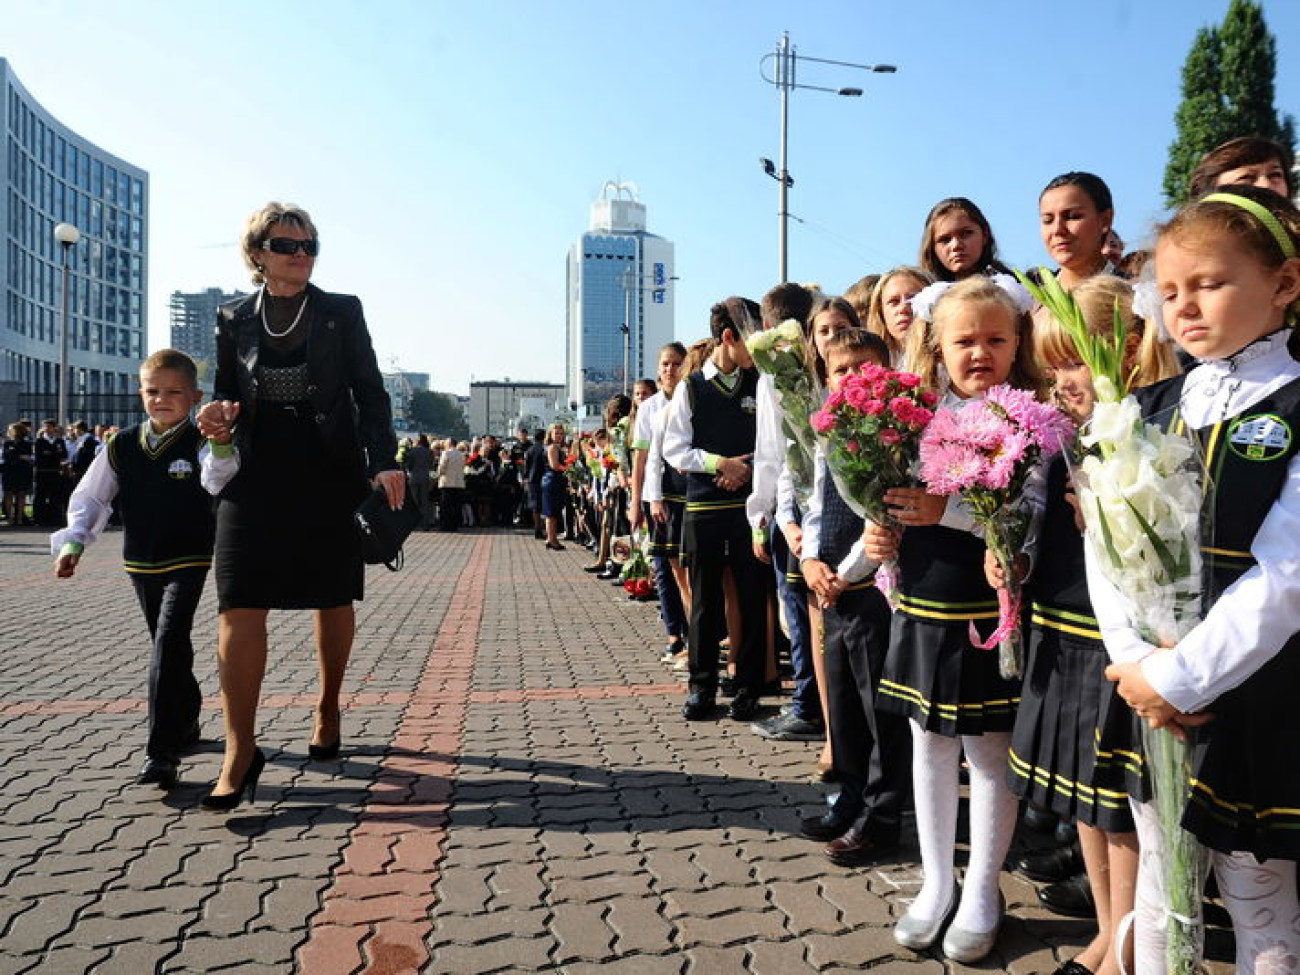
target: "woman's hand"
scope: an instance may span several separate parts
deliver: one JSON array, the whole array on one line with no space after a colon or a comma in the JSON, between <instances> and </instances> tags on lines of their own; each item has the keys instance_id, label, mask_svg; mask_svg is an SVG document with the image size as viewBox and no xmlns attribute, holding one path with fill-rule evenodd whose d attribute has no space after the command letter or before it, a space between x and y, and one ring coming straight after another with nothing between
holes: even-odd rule
<instances>
[{"instance_id":1,"label":"woman's hand","mask_svg":"<svg viewBox=\"0 0 1300 975\"><path fill-rule=\"evenodd\" d=\"M869 521L865 524L862 538L865 554L874 561L882 563L895 559L898 553L899 537L895 530L878 525Z\"/></svg>"},{"instance_id":2,"label":"woman's hand","mask_svg":"<svg viewBox=\"0 0 1300 975\"><path fill-rule=\"evenodd\" d=\"M374 479L375 486L383 489L392 510L400 510L404 504L406 485L406 478L400 470L393 469L379 472Z\"/></svg>"},{"instance_id":3,"label":"woman's hand","mask_svg":"<svg viewBox=\"0 0 1300 975\"><path fill-rule=\"evenodd\" d=\"M220 444L228 444L231 439L231 432L240 412L240 406L238 402L222 400L209 402L202 407L196 415L196 422L201 433L208 439Z\"/></svg>"},{"instance_id":4,"label":"woman's hand","mask_svg":"<svg viewBox=\"0 0 1300 975\"><path fill-rule=\"evenodd\" d=\"M883 500L890 508L890 512L901 525L908 527L919 527L937 524L943 516L949 498L945 495L932 495L919 486L908 488L894 488L885 492Z\"/></svg>"}]
</instances>

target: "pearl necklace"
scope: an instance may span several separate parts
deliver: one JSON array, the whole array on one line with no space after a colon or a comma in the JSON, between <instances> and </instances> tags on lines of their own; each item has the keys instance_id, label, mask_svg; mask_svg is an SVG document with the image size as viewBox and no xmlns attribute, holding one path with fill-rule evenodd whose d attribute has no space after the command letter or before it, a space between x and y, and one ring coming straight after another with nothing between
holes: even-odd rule
<instances>
[{"instance_id":1,"label":"pearl necklace","mask_svg":"<svg viewBox=\"0 0 1300 975\"><path fill-rule=\"evenodd\" d=\"M304 293L302 304L292 322L283 331L277 332L272 330L267 320L265 309L265 301L266 289L263 285L262 294L259 298L259 309L264 330L269 337L279 339L288 335L297 327L305 311L308 301L308 295Z\"/></svg>"}]
</instances>

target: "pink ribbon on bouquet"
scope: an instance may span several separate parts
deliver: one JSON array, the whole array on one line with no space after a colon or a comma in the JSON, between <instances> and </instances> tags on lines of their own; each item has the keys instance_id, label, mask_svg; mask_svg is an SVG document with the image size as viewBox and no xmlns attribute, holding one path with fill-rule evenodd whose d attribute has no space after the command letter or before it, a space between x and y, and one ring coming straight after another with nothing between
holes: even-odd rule
<instances>
[{"instance_id":1,"label":"pink ribbon on bouquet","mask_svg":"<svg viewBox=\"0 0 1300 975\"><path fill-rule=\"evenodd\" d=\"M978 649L986 650L995 648L1012 633L1019 624L1021 611L1021 596L1019 590L1013 594L1007 588L1001 588L997 590L999 602L999 620L997 628L986 640L981 641L973 619L969 624L969 637L972 645Z\"/></svg>"},{"instance_id":2,"label":"pink ribbon on bouquet","mask_svg":"<svg viewBox=\"0 0 1300 975\"><path fill-rule=\"evenodd\" d=\"M891 609L897 609L897 600L896 596L897 582L895 568L897 563L891 559L879 564L875 574L875 587L886 599Z\"/></svg>"}]
</instances>

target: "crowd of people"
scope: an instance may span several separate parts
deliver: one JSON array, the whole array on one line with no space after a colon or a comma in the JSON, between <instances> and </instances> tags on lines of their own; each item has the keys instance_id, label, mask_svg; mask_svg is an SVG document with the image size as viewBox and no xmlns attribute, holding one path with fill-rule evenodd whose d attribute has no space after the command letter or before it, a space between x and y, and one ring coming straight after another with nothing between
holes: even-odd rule
<instances>
[{"instance_id":1,"label":"crowd of people","mask_svg":"<svg viewBox=\"0 0 1300 975\"><path fill-rule=\"evenodd\" d=\"M802 824L833 864L864 865L896 851L903 809L914 807L924 885L894 930L899 944L974 963L994 949L1005 910L998 883L1017 823L1051 834L1061 846L1020 858L1013 867L1042 882L1046 907L1097 921L1096 937L1060 973L1165 972L1172 903L1161 872L1164 842L1139 726L1164 727L1195 740L1182 825L1209 849L1220 896L1232 921L1238 972L1282 971L1300 955L1300 907L1296 892L1298 767L1283 708L1300 672L1300 571L1296 567L1300 472L1293 432L1300 417L1300 224L1289 152L1270 141L1243 137L1208 154L1192 179L1192 203L1156 231L1154 247L1125 254L1114 230L1115 201L1098 175L1072 171L1046 182L1037 202L1042 241L1054 270L1038 269L1071 295L1093 336L1113 335L1117 315L1126 331L1124 371L1151 421L1197 430L1210 472L1205 619L1174 644L1154 647L1127 616L1125 600L1092 561L1066 455L1047 463L1032 482L1033 530L1014 566L1026 594L1021 625L1029 651L1024 678L1004 676L988 643L1008 580L963 499L919 483L886 492L892 526L863 521L818 447L810 490L799 491L788 410L746 343L758 331L796 321L805 342L807 379L825 396L866 365L908 371L941 409L959 409L1000 385L1026 391L1086 425L1097 398L1083 354L1051 311L1034 301L998 258L993 229L973 200L944 198L925 216L918 262L864 277L837 297L791 283L774 287L758 302L733 296L712 307L708 336L688 349L674 342L660 350L657 379L609 401L601 430L569 440L559 426L546 435L538 491L548 549L571 539L590 545L599 577L618 581L609 540L626 537L650 562L667 644L664 661L687 675L686 721L714 719L719 695L730 697L726 715L773 739L821 741L812 776L840 783L834 806ZM969 778L969 860L959 885L954 862L961 776ZM779 692L779 662L793 688L780 712L757 721L761 698ZM892 601L874 585L879 566L892 566Z\"/></svg>"},{"instance_id":2,"label":"crowd of people","mask_svg":"<svg viewBox=\"0 0 1300 975\"><path fill-rule=\"evenodd\" d=\"M3 492L3 505L0 509L0 519L9 527L39 526L58 527L64 524L68 502L72 492L108 439L117 432L116 427L97 425L92 430L83 419L75 421L61 431L59 422L53 418L43 419L39 431L33 433L33 420L21 417L7 426L0 450L0 488Z\"/></svg>"},{"instance_id":3,"label":"crowd of people","mask_svg":"<svg viewBox=\"0 0 1300 975\"><path fill-rule=\"evenodd\" d=\"M1173 908L1159 868L1165 846L1139 726L1164 727L1195 741L1182 826L1209 848L1220 895L1232 920L1238 972L1285 971L1300 955L1297 734L1282 716L1300 674L1300 441L1300 220L1288 151L1266 140L1244 137L1210 152L1193 177L1193 202L1156 230L1152 248L1125 254L1114 231L1115 202L1101 177L1074 171L1048 181L1037 199L1042 242L1055 269L1035 272L1070 293L1093 337L1126 330L1123 369L1151 423L1193 430L1208 456L1206 560L1213 570L1202 621L1170 645L1154 646L1128 617L1123 597L1096 566L1065 457L1046 463L1025 492L1035 517L1023 550L1007 564L990 557L981 525L961 496L918 481L885 492L889 524L864 519L823 446L799 444L792 404L756 366L751 342L763 330L795 324L805 355L800 375L820 399L873 368L905 371L925 403L956 412L1007 386L1087 424L1099 396L1074 334L1011 277L980 207L962 196L940 200L923 220L919 259L860 279L840 296L792 283L714 304L704 338L659 349L656 376L609 400L597 431L521 430L515 443L417 439L398 445L359 301L309 284L320 241L305 211L271 203L248 220L243 253L259 293L221 308L215 397L201 408L193 362L165 349L140 368L146 422L97 443L10 427L4 448L5 497L40 488L42 469L66 482L86 456L54 546L57 574L69 577L116 507L125 525L124 557L155 643L149 683L149 743L140 781L171 788L198 728L189 628L209 566L216 574L226 750L219 778L202 805L223 812L253 797L264 764L255 717L267 652L266 612L275 608L313 610L322 683L307 751L314 761L337 758L343 738L339 698L365 577L349 515L370 488L398 507L411 490L424 529L487 525L528 527L549 552L588 547L590 574L658 607L664 633L663 663L685 676L684 721L710 721L724 712L768 739L810 741L813 778L839 784L834 804L801 825L836 866L862 866L896 853L905 809L914 809L924 883L893 931L898 944L970 964L994 950L1006 909L998 883L1018 821L1051 830L1063 847L1015 864L1032 877L1065 881L1042 892L1045 905L1096 917L1096 936L1060 973L1164 972ZM988 645L1013 583L1024 587L1025 676L1008 677ZM969 859L960 883L954 866L961 776L969 779ZM789 676L790 696L775 714L761 710Z\"/></svg>"}]
</instances>

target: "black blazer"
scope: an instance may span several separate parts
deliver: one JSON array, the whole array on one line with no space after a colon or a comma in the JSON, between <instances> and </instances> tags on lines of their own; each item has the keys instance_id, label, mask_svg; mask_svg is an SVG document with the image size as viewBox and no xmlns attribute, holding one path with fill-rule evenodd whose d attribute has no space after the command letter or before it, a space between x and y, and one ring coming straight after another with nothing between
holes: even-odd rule
<instances>
[{"instance_id":1,"label":"black blazer","mask_svg":"<svg viewBox=\"0 0 1300 975\"><path fill-rule=\"evenodd\" d=\"M321 443L333 463L361 466L371 477L379 471L398 468L389 397L384 386L358 297L329 293L309 284L307 288L312 327L307 343L308 393ZM235 428L234 441L247 453L248 439L256 419L257 368L262 327L257 293L219 307L216 330L217 362L213 398L240 402L241 417Z\"/></svg>"}]
</instances>

